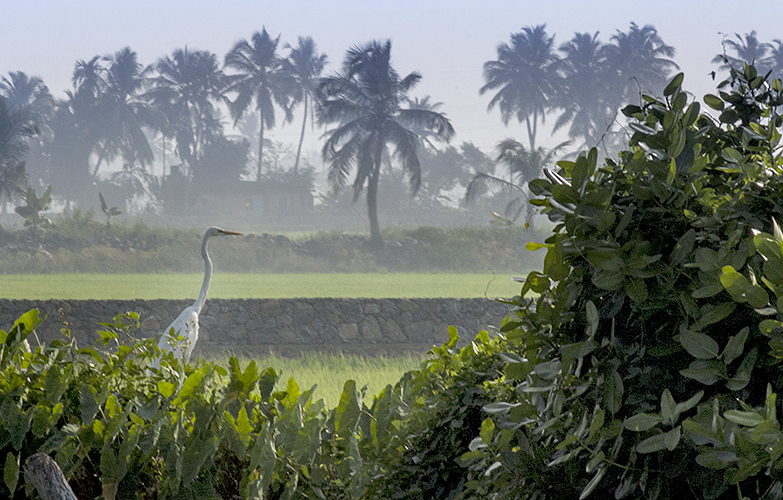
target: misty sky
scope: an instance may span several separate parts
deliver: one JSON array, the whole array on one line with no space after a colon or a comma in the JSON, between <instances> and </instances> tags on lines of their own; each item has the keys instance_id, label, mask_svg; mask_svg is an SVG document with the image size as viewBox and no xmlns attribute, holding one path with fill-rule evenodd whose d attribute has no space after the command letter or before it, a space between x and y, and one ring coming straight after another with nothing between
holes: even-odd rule
<instances>
[{"instance_id":1,"label":"misty sky","mask_svg":"<svg viewBox=\"0 0 783 500\"><path fill-rule=\"evenodd\" d=\"M483 63L496 57L496 46L522 27L546 23L548 32L555 35L558 46L578 32L598 32L605 43L618 30L627 31L630 22L654 25L665 42L678 49L674 59L686 73L685 88L700 96L715 89L707 73L716 67L709 62L721 49L722 34L746 33L756 29L760 41L783 39L783 1L606 0L600 1L551 0L538 2L495 0L469 1L456 0L334 1L282 0L128 0L3 0L0 12L0 77L11 71L22 71L42 78L57 98L71 87L70 79L76 60L107 54L128 45L138 53L141 64L149 64L181 47L210 50L222 58L237 40L249 37L264 26L272 36L281 35L281 48L287 43L296 44L297 36L312 36L320 49L330 57L327 72L336 71L348 47L374 39L392 39L392 65L403 75L417 70L424 78L411 95L444 102L443 110L452 120L457 132L455 144L470 140L489 153L503 137L525 138L522 126L514 124L504 127L496 110L487 114L490 93L480 97ZM271 139L296 143L299 126L292 124L271 131Z\"/></svg>"}]
</instances>

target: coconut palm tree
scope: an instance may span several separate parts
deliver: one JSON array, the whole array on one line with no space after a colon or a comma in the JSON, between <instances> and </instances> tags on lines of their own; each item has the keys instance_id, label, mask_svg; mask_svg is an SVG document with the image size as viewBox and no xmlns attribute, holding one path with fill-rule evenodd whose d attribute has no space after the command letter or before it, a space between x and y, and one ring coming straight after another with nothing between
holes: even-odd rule
<instances>
[{"instance_id":1,"label":"coconut palm tree","mask_svg":"<svg viewBox=\"0 0 783 500\"><path fill-rule=\"evenodd\" d=\"M13 109L9 106L5 97L0 96L0 199L3 203L3 213L7 213L7 203L16 196L24 193L27 177L25 171L25 159L30 147L27 139L39 133L31 112L26 109Z\"/></svg>"},{"instance_id":2,"label":"coconut palm tree","mask_svg":"<svg viewBox=\"0 0 783 500\"><path fill-rule=\"evenodd\" d=\"M44 175L46 168L46 157L45 150L46 144L52 140L53 136L49 123L55 109L55 101L42 79L35 76L30 76L20 71L11 72L0 80L0 96L5 97L7 106L13 111L24 111L34 123L39 132L35 137L30 137L26 139L30 147L25 163L25 171L34 178L38 179Z\"/></svg>"},{"instance_id":3,"label":"coconut palm tree","mask_svg":"<svg viewBox=\"0 0 783 500\"><path fill-rule=\"evenodd\" d=\"M488 105L488 110L492 110L496 105L500 111L502 119L505 125L514 117L520 123L525 122L527 130L530 150L535 150L535 141L539 119L543 120L546 112L553 106L553 101L558 92L561 80L557 71L559 59L554 49L554 36L549 36L546 32L546 24L533 27L526 27L520 32L512 34L510 44L502 43L497 48L498 59L484 63L484 75L485 85L480 88L480 94L492 91L496 91Z\"/></svg>"},{"instance_id":4,"label":"coconut palm tree","mask_svg":"<svg viewBox=\"0 0 783 500\"><path fill-rule=\"evenodd\" d=\"M279 36L273 40L264 28L261 33L257 32L253 34L250 40L239 40L225 56L224 66L236 71L227 77L227 92L232 92L236 94L235 100L229 102L229 108L235 121L239 120L254 102L259 115L259 134L257 180L261 181L265 128L275 127L275 103L286 112L286 120L290 121L292 117L289 105L290 91L294 87L291 76L284 70L283 59L278 56L277 51Z\"/></svg>"},{"instance_id":5,"label":"coconut palm tree","mask_svg":"<svg viewBox=\"0 0 783 500\"><path fill-rule=\"evenodd\" d=\"M53 111L55 103L50 91L41 78L34 76L29 76L20 71L15 72L11 71L7 77L3 77L0 81L0 95L4 96L8 107L16 110L27 108L39 127L44 126L47 119Z\"/></svg>"},{"instance_id":6,"label":"coconut palm tree","mask_svg":"<svg viewBox=\"0 0 783 500\"><path fill-rule=\"evenodd\" d=\"M588 33L576 33L573 38L558 48L563 54L559 70L562 76L562 86L556 100L558 107L562 110L553 127L554 132L568 125L568 136L573 139L581 138L591 146L596 144L603 133L610 127L620 101L608 91L614 85L607 85L608 63L605 45L599 40L597 31L593 36Z\"/></svg>"},{"instance_id":7,"label":"coconut palm tree","mask_svg":"<svg viewBox=\"0 0 783 500\"><path fill-rule=\"evenodd\" d=\"M783 41L779 39L774 39L770 47L769 55L766 59L768 64L768 68L773 71L772 78L783 78Z\"/></svg>"},{"instance_id":8,"label":"coconut palm tree","mask_svg":"<svg viewBox=\"0 0 783 500\"><path fill-rule=\"evenodd\" d=\"M509 138L500 142L497 147L498 155L495 160L497 164L507 169L507 178L485 172L477 172L467 187L465 198L466 204L474 201L489 188L518 192L518 196L514 197L506 206L504 218L512 222L516 220L527 204L528 197L526 187L529 182L540 177L544 167L552 164L559 153L568 146L570 142L564 142L551 149L539 148L535 150L529 150L519 141Z\"/></svg>"},{"instance_id":9,"label":"coconut palm tree","mask_svg":"<svg viewBox=\"0 0 783 500\"><path fill-rule=\"evenodd\" d=\"M742 36L735 33L736 40L724 39L723 44L724 52L715 56L711 62L721 64L720 69L727 70L733 67L738 68L742 68L743 63L753 64L761 74L765 73L772 68L767 56L773 49L772 44L759 41L755 30ZM729 51L734 52L734 56L728 54Z\"/></svg>"},{"instance_id":10,"label":"coconut palm tree","mask_svg":"<svg viewBox=\"0 0 783 500\"><path fill-rule=\"evenodd\" d=\"M318 54L315 42L311 37L299 37L297 47L287 47L292 48L288 58L284 60L284 67L296 83L292 95L292 107L302 102L303 108L303 121L294 166L294 172L297 172L303 143L308 115L308 106L314 95L316 84L327 62L327 54Z\"/></svg>"},{"instance_id":11,"label":"coconut palm tree","mask_svg":"<svg viewBox=\"0 0 783 500\"><path fill-rule=\"evenodd\" d=\"M340 73L323 79L318 87L319 97L318 118L323 123L337 125L329 131L321 153L329 164L328 177L337 190L346 185L351 168L356 167L356 176L353 183L354 201L358 198L365 186L372 245L377 249L381 248L383 241L378 224L377 207L378 183L383 157L389 154L388 146L392 147L391 154L401 165L408 178L412 192L416 193L421 183L421 170L417 151L422 141L411 127L420 126L448 142L455 130L444 114L435 111L402 107L407 101L407 94L421 79L421 74L414 72L402 78L390 64L391 40L384 42L374 41L348 49Z\"/></svg>"},{"instance_id":12,"label":"coconut palm tree","mask_svg":"<svg viewBox=\"0 0 783 500\"><path fill-rule=\"evenodd\" d=\"M162 129L166 122L165 115L151 104L145 92L150 82L151 66L145 67L137 61L137 53L126 47L102 58L106 65L102 77L103 85L99 97L99 107L104 125L98 160L94 168L93 177L96 177L103 159L111 161L118 155L122 156L123 164L131 165L138 164L143 168L152 162L154 155L143 129Z\"/></svg>"},{"instance_id":13,"label":"coconut palm tree","mask_svg":"<svg viewBox=\"0 0 783 500\"><path fill-rule=\"evenodd\" d=\"M632 22L628 31L624 32L619 31L611 37L611 43L606 47L608 64L614 76L612 80L618 82L618 87L610 91L621 97L621 103L630 102L639 95L640 90L648 91L651 95L661 91L669 80L671 72L680 67L669 58L674 56L676 50L672 46L665 44L653 25L646 25L641 28Z\"/></svg>"},{"instance_id":14,"label":"coconut palm tree","mask_svg":"<svg viewBox=\"0 0 783 500\"><path fill-rule=\"evenodd\" d=\"M176 49L171 55L160 58L155 65L155 75L152 79L152 87L148 93L152 103L168 117L168 125L163 134L174 139L176 154L189 168L190 175L203 155L210 140L214 137L221 136L223 131L215 104L223 100L225 84L225 76L219 65L217 55L208 51L193 50L185 49Z\"/></svg>"}]
</instances>

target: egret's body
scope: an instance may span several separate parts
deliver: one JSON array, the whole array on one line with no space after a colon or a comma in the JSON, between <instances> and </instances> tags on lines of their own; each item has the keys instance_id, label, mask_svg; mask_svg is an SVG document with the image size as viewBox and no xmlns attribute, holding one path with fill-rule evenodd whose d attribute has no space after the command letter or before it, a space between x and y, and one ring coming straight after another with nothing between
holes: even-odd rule
<instances>
[{"instance_id":1,"label":"egret's body","mask_svg":"<svg viewBox=\"0 0 783 500\"><path fill-rule=\"evenodd\" d=\"M205 273L203 283L197 299L194 304L186 308L169 326L163 333L158 343L160 350L166 352L171 352L179 362L189 362L193 350L198 339L198 324L200 311L205 303L211 280L213 270L213 266L207 250L208 241L212 236L241 235L242 233L227 231L217 227L210 227L205 233L202 241L201 252L205 265ZM149 366L159 368L160 359L155 359ZM177 339L182 336L184 340Z\"/></svg>"}]
</instances>

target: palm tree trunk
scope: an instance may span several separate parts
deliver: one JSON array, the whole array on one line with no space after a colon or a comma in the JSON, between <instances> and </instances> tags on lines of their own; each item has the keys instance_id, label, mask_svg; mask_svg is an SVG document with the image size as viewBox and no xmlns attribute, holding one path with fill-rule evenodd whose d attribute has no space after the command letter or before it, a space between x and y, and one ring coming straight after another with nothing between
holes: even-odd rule
<instances>
[{"instance_id":1,"label":"palm tree trunk","mask_svg":"<svg viewBox=\"0 0 783 500\"><path fill-rule=\"evenodd\" d=\"M535 138L536 132L535 128L537 121L537 112L534 112L533 117L533 122L532 126L529 116L525 118L528 135L530 146L530 151L533 152L535 151Z\"/></svg>"},{"instance_id":2,"label":"palm tree trunk","mask_svg":"<svg viewBox=\"0 0 783 500\"><path fill-rule=\"evenodd\" d=\"M308 98L305 92L303 103L304 114L302 127L296 156L294 168L295 175L298 171L298 166L300 158L306 126L307 120Z\"/></svg>"},{"instance_id":3,"label":"palm tree trunk","mask_svg":"<svg viewBox=\"0 0 783 500\"><path fill-rule=\"evenodd\" d=\"M263 113L259 108L260 121L259 138L258 155L257 178L257 182L261 181L263 158L264 132L264 124Z\"/></svg>"},{"instance_id":4,"label":"palm tree trunk","mask_svg":"<svg viewBox=\"0 0 783 500\"><path fill-rule=\"evenodd\" d=\"M376 250L380 250L383 245L383 239L379 227L377 209L378 175L377 169L368 177L367 196L368 215L370 224L371 246Z\"/></svg>"},{"instance_id":5,"label":"palm tree trunk","mask_svg":"<svg viewBox=\"0 0 783 500\"><path fill-rule=\"evenodd\" d=\"M379 227L377 209L377 202L378 184L380 172L383 149L383 143L379 141L376 147L373 169L368 178L367 197L368 215L370 224L371 246L377 251L381 251L383 244L383 239Z\"/></svg>"}]
</instances>

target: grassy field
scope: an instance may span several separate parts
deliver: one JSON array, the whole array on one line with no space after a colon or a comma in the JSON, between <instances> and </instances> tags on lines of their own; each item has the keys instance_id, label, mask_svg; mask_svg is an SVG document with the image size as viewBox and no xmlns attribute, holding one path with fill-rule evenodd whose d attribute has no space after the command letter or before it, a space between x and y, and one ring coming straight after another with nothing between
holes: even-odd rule
<instances>
[{"instance_id":1,"label":"grassy field","mask_svg":"<svg viewBox=\"0 0 783 500\"><path fill-rule=\"evenodd\" d=\"M427 298L450 297L460 298L481 297L510 297L519 293L521 285L511 280L511 275L440 273L390 273L368 274L329 273L273 274L240 274L216 273L213 277L209 293L211 298L317 298L339 297L362 298ZM0 275L0 298L37 300L56 299L85 300L176 299L195 299L201 286L203 274L68 274L26 275Z\"/></svg>"},{"instance_id":2,"label":"grassy field","mask_svg":"<svg viewBox=\"0 0 783 500\"><path fill-rule=\"evenodd\" d=\"M335 408L339 402L345 381L351 379L356 381L358 389L368 385L366 395L368 407L372 404L372 397L378 393L388 384L395 384L405 372L419 368L424 356L407 355L391 357L375 356L364 357L351 355L319 354L311 353L298 358L288 358L272 355L255 360L260 372L270 366L281 376L275 390L284 390L290 377L299 385L300 390L305 391L318 384L312 400L324 399L328 408ZM244 370L250 361L246 359L240 359L240 367ZM214 362L228 366L228 359L215 359Z\"/></svg>"}]
</instances>

